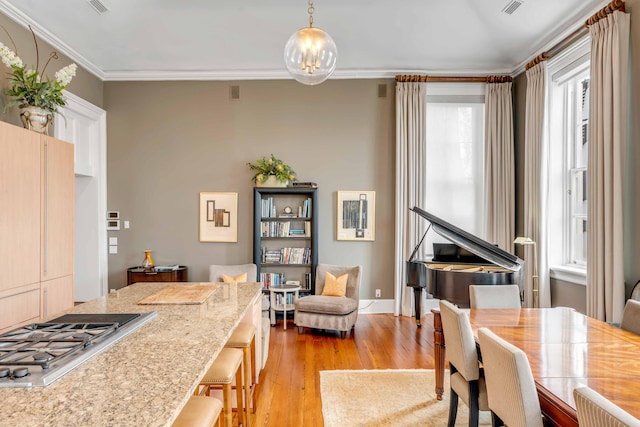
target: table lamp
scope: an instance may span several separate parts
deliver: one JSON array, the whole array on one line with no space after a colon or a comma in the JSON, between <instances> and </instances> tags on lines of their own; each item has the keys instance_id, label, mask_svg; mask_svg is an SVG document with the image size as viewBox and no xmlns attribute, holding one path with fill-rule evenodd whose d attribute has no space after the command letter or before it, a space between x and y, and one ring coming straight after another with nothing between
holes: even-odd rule
<instances>
[{"instance_id":1,"label":"table lamp","mask_svg":"<svg viewBox=\"0 0 640 427\"><path fill-rule=\"evenodd\" d=\"M538 278L537 271L537 259L536 242L528 237L517 237L512 243L525 246L528 245L533 245L533 263L532 286L532 297L534 309L539 307L538 300L538 286L537 282Z\"/></svg>"}]
</instances>

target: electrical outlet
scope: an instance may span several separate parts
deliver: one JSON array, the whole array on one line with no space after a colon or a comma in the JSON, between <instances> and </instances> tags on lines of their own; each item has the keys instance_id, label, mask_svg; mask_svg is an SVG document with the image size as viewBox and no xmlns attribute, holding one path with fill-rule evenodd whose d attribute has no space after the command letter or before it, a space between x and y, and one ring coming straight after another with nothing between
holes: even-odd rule
<instances>
[{"instance_id":1,"label":"electrical outlet","mask_svg":"<svg viewBox=\"0 0 640 427\"><path fill-rule=\"evenodd\" d=\"M375 297L377 298L381 298L381 291L380 289L376 289L375 292Z\"/></svg>"}]
</instances>

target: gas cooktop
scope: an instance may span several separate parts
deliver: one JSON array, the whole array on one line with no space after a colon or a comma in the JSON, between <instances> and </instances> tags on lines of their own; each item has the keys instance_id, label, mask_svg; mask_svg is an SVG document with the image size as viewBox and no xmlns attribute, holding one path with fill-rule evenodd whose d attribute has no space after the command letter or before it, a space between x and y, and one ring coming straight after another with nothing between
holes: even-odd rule
<instances>
[{"instance_id":1,"label":"gas cooktop","mask_svg":"<svg viewBox=\"0 0 640 427\"><path fill-rule=\"evenodd\" d=\"M155 317L156 311L147 313L70 314L42 323L36 323L17 328L0 335L0 388L9 387L22 387L45 386L53 382L93 356L127 335Z\"/></svg>"}]
</instances>

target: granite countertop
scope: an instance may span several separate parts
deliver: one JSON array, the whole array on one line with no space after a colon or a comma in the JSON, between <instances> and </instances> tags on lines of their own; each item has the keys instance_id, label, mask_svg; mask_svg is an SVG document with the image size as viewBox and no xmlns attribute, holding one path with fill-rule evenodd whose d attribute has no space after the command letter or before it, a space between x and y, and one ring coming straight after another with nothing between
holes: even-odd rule
<instances>
[{"instance_id":1,"label":"granite countertop","mask_svg":"<svg viewBox=\"0 0 640 427\"><path fill-rule=\"evenodd\" d=\"M157 311L156 317L47 387L0 389L0 426L119 426L167 426L171 424L195 389L199 382L255 299L261 295L262 283L239 284L210 283L217 289L202 305L137 305L138 301L171 284L142 282L124 288L113 294L76 306L66 313L116 313Z\"/></svg>"}]
</instances>

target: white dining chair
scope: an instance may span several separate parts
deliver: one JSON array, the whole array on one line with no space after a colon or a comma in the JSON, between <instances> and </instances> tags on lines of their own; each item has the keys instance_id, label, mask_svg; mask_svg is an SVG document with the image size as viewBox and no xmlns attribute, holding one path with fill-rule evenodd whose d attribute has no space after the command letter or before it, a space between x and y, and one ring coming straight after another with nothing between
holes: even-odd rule
<instances>
[{"instance_id":1,"label":"white dining chair","mask_svg":"<svg viewBox=\"0 0 640 427\"><path fill-rule=\"evenodd\" d=\"M640 335L640 301L631 299L627 300L623 313L622 320L620 324L620 328L634 333Z\"/></svg>"},{"instance_id":2,"label":"white dining chair","mask_svg":"<svg viewBox=\"0 0 640 427\"><path fill-rule=\"evenodd\" d=\"M511 285L469 285L470 308L486 309L500 309L521 308L520 291L518 285L513 284Z\"/></svg>"},{"instance_id":3,"label":"white dining chair","mask_svg":"<svg viewBox=\"0 0 640 427\"><path fill-rule=\"evenodd\" d=\"M477 348L468 315L449 302L441 299L439 304L448 357L450 366L450 404L448 426L453 427L456 421L458 401L459 396L469 408L469 427L477 427L479 420L479 411L489 411L484 375L479 366Z\"/></svg>"},{"instance_id":4,"label":"white dining chair","mask_svg":"<svg viewBox=\"0 0 640 427\"><path fill-rule=\"evenodd\" d=\"M493 427L505 425L512 427L543 427L542 415L535 384L527 356L523 351L499 337L487 328L479 328L478 335L488 397L488 404L492 414Z\"/></svg>"},{"instance_id":5,"label":"white dining chair","mask_svg":"<svg viewBox=\"0 0 640 427\"><path fill-rule=\"evenodd\" d=\"M573 394L576 405L579 427L640 427L640 420L639 420L610 401L588 386L585 386L574 389Z\"/></svg>"}]
</instances>

